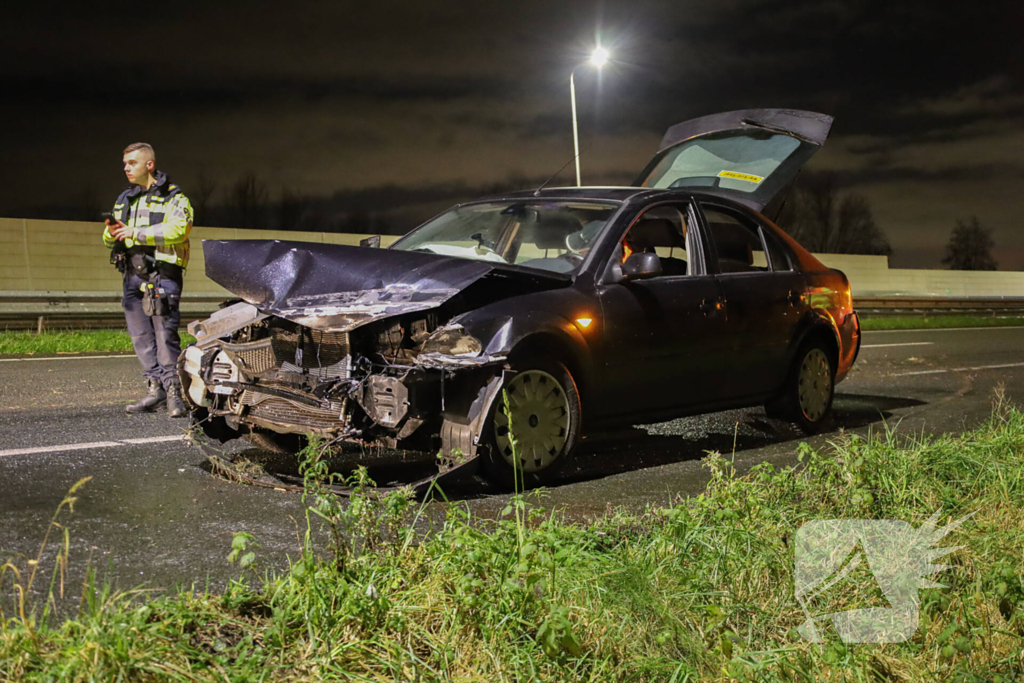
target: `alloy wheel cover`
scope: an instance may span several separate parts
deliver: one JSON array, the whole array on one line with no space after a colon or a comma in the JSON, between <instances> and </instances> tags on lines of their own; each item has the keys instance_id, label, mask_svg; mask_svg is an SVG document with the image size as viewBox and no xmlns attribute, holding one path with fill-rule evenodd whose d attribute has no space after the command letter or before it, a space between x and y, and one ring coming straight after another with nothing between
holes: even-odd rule
<instances>
[{"instance_id":1,"label":"alloy wheel cover","mask_svg":"<svg viewBox=\"0 0 1024 683\"><path fill-rule=\"evenodd\" d=\"M569 400L559 381L551 375L541 370L528 370L517 374L504 388L508 403L507 408L503 399L499 398L493 424L496 444L506 462L527 472L538 472L550 466L563 454L568 439L571 423ZM518 456L519 463L514 465L514 456ZM516 438L514 446L510 437Z\"/></svg>"},{"instance_id":2,"label":"alloy wheel cover","mask_svg":"<svg viewBox=\"0 0 1024 683\"><path fill-rule=\"evenodd\" d=\"M816 422L822 419L827 411L832 390L832 377L830 363L825 353L821 349L815 348L806 354L800 368L798 387L798 398L800 410L809 421Z\"/></svg>"}]
</instances>

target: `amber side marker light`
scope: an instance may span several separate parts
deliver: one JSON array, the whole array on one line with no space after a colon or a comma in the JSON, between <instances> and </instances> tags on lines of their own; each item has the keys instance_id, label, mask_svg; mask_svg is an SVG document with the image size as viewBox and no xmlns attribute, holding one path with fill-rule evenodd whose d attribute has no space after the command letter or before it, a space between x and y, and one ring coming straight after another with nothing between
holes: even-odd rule
<instances>
[{"instance_id":1,"label":"amber side marker light","mask_svg":"<svg viewBox=\"0 0 1024 683\"><path fill-rule=\"evenodd\" d=\"M587 328L591 325L593 321L591 318L582 317L575 320L576 324L583 328Z\"/></svg>"}]
</instances>

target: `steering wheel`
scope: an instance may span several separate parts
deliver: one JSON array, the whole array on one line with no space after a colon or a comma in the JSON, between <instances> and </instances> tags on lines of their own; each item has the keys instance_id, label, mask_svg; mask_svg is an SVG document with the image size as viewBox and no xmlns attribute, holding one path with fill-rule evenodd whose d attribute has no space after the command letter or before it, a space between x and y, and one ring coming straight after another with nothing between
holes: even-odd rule
<instances>
[{"instance_id":1,"label":"steering wheel","mask_svg":"<svg viewBox=\"0 0 1024 683\"><path fill-rule=\"evenodd\" d=\"M578 241L582 239L579 232L573 232L568 234L567 234L564 240L566 247L571 254L582 257L582 251L589 247L589 243L581 243Z\"/></svg>"},{"instance_id":2,"label":"steering wheel","mask_svg":"<svg viewBox=\"0 0 1024 683\"><path fill-rule=\"evenodd\" d=\"M571 251L567 251L567 252L559 254L558 257L570 262L575 263L580 263L586 258L582 253Z\"/></svg>"}]
</instances>

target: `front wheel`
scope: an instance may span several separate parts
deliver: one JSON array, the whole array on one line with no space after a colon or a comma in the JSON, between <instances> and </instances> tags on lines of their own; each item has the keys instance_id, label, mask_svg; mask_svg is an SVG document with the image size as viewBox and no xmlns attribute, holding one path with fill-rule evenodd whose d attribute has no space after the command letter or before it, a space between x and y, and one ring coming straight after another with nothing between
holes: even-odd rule
<instances>
[{"instance_id":1,"label":"front wheel","mask_svg":"<svg viewBox=\"0 0 1024 683\"><path fill-rule=\"evenodd\" d=\"M569 370L557 361L534 358L514 363L515 374L507 380L492 409L484 437L488 446L487 469L490 478L500 485L509 487L518 479L528 488L545 484L553 480L568 465L579 438L582 409L576 384Z\"/></svg>"},{"instance_id":2,"label":"front wheel","mask_svg":"<svg viewBox=\"0 0 1024 683\"><path fill-rule=\"evenodd\" d=\"M795 423L807 434L814 434L820 431L830 413L834 395L835 371L829 350L821 339L812 339L803 344L796 355L785 384L782 394L766 405L766 411L769 415L787 419Z\"/></svg>"}]
</instances>

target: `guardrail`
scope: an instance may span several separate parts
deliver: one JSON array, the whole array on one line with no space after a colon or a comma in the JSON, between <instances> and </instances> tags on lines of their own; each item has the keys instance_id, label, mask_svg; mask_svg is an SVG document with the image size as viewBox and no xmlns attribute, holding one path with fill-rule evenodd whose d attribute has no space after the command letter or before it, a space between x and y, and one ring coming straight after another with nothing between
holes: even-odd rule
<instances>
[{"instance_id":1,"label":"guardrail","mask_svg":"<svg viewBox=\"0 0 1024 683\"><path fill-rule=\"evenodd\" d=\"M25 330L101 328L122 327L124 323L120 294L108 292L0 292L0 330ZM951 314L1005 316L1024 315L1024 298L972 298L938 297L882 296L856 296L853 301L857 310L863 317ZM222 302L232 297L228 294L212 293L190 293L186 291L181 302L182 324L208 317Z\"/></svg>"},{"instance_id":2,"label":"guardrail","mask_svg":"<svg viewBox=\"0 0 1024 683\"><path fill-rule=\"evenodd\" d=\"M858 313L864 317L907 315L959 314L968 315L1009 316L1024 315L1024 298L1001 298L989 297L981 298L901 296L897 295L885 296L855 296L853 302Z\"/></svg>"},{"instance_id":3,"label":"guardrail","mask_svg":"<svg viewBox=\"0 0 1024 683\"><path fill-rule=\"evenodd\" d=\"M0 292L0 330L25 330L101 328L124 327L124 318L120 294L108 292ZM206 318L231 296L218 293L190 293L186 291L181 300L181 321L182 327L194 320Z\"/></svg>"}]
</instances>

